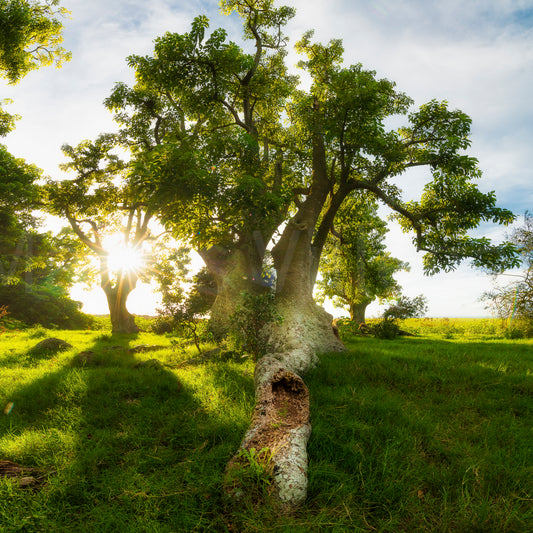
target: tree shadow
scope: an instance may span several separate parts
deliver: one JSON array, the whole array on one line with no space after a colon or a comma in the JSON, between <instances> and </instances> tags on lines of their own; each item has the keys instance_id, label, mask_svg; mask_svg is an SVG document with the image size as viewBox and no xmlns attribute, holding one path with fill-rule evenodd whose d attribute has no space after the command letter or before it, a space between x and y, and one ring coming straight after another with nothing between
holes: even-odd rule
<instances>
[{"instance_id":1,"label":"tree shadow","mask_svg":"<svg viewBox=\"0 0 533 533\"><path fill-rule=\"evenodd\" d=\"M4 459L39 468L48 473L47 484L31 497L10 516L6 531L26 523L29 530L88 531L190 531L199 525L224 530L222 478L225 466L239 444L243 431L219 409L212 408L208 399L198 393L200 385L187 375L184 381L174 372L155 362L151 353L133 353L131 349L136 336L99 336L88 349L63 360L64 365L15 390L11 398L16 408L0 422L0 430L9 443L2 448ZM238 385L253 390L248 379L232 371L224 373L214 364L203 378L220 384L226 379L238 380Z\"/></svg>"}]
</instances>

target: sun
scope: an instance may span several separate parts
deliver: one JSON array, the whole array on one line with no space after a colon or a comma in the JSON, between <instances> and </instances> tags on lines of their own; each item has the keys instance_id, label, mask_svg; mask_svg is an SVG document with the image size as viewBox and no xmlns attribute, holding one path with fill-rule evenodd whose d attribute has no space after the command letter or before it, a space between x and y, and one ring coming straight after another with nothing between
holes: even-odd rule
<instances>
[{"instance_id":1,"label":"sun","mask_svg":"<svg viewBox=\"0 0 533 533\"><path fill-rule=\"evenodd\" d=\"M108 265L108 269L112 272L124 271L125 272L139 272L144 268L145 264L143 255L141 250L137 248L121 245L108 248L108 256L107 261Z\"/></svg>"}]
</instances>

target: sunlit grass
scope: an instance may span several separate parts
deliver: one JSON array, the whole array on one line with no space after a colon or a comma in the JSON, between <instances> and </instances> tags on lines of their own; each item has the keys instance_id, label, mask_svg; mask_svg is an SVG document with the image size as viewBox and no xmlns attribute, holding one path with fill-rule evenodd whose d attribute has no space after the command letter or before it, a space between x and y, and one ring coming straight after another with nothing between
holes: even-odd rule
<instances>
[{"instance_id":1,"label":"sunlit grass","mask_svg":"<svg viewBox=\"0 0 533 533\"><path fill-rule=\"evenodd\" d=\"M533 523L533 358L532 341L497 339L487 325L469 324L470 334L464 336L441 329L437 334L437 322L424 331L419 323L418 336L390 341L356 337L347 339L348 353L322 355L320 366L305 378L310 388L313 430L309 446L309 497L301 511L285 516L272 509L228 502L222 487L225 465L237 448L250 420L254 399L252 362L215 359L180 367L176 365L197 355L196 350L164 336L149 334L113 336L107 332L25 331L3 334L0 346L0 459L40 468L46 476L46 484L34 490L19 488L14 482L0 479L0 531L128 532L257 531L312 532L316 531L415 532L526 532ZM33 358L28 350L47 335L67 340L74 347L62 353ZM157 350L135 353L127 350L138 345L160 346ZM2 411L11 401L14 405L8 415ZM138 365L153 358L160 364Z\"/></svg>"}]
</instances>

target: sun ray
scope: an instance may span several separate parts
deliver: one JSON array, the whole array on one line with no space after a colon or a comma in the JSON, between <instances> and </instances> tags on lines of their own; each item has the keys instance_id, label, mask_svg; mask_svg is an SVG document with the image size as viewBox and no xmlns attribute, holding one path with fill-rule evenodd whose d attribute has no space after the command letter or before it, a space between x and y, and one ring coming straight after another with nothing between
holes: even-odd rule
<instances>
[{"instance_id":1,"label":"sun ray","mask_svg":"<svg viewBox=\"0 0 533 533\"><path fill-rule=\"evenodd\" d=\"M123 236L119 234L115 234L105 238L103 243L104 248L107 252L107 267L110 273L114 272L139 273L147 267L144 252L141 247L128 245L124 244Z\"/></svg>"}]
</instances>

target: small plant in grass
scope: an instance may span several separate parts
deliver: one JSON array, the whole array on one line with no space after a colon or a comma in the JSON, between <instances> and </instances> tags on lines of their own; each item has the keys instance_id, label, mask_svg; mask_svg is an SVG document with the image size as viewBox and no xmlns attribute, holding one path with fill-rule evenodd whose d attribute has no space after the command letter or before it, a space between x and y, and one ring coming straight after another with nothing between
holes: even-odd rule
<instances>
[{"instance_id":1,"label":"small plant in grass","mask_svg":"<svg viewBox=\"0 0 533 533\"><path fill-rule=\"evenodd\" d=\"M37 327L31 328L28 332L28 338L33 339L42 338L47 337L48 333L48 332L44 327L40 326L35 326Z\"/></svg>"},{"instance_id":2,"label":"small plant in grass","mask_svg":"<svg viewBox=\"0 0 533 533\"><path fill-rule=\"evenodd\" d=\"M284 318L277 312L275 305L275 296L272 292L268 292L260 294L253 294L244 292L243 295L243 303L230 317L231 326L229 338L230 347L243 352L251 354L256 360L269 351L269 345L267 339L264 333L265 326L269 324L280 324Z\"/></svg>"},{"instance_id":3,"label":"small plant in grass","mask_svg":"<svg viewBox=\"0 0 533 533\"><path fill-rule=\"evenodd\" d=\"M400 328L398 324L392 319L389 318L385 319L385 318L371 325L370 330L373 335L378 338L383 339L393 339L397 337L400 333Z\"/></svg>"},{"instance_id":4,"label":"small plant in grass","mask_svg":"<svg viewBox=\"0 0 533 533\"><path fill-rule=\"evenodd\" d=\"M248 450L243 448L237 455L237 459L229 469L227 481L232 491L238 500L248 499L252 502L267 497L271 485L273 472L272 451L268 446L258 451L253 447Z\"/></svg>"}]
</instances>

